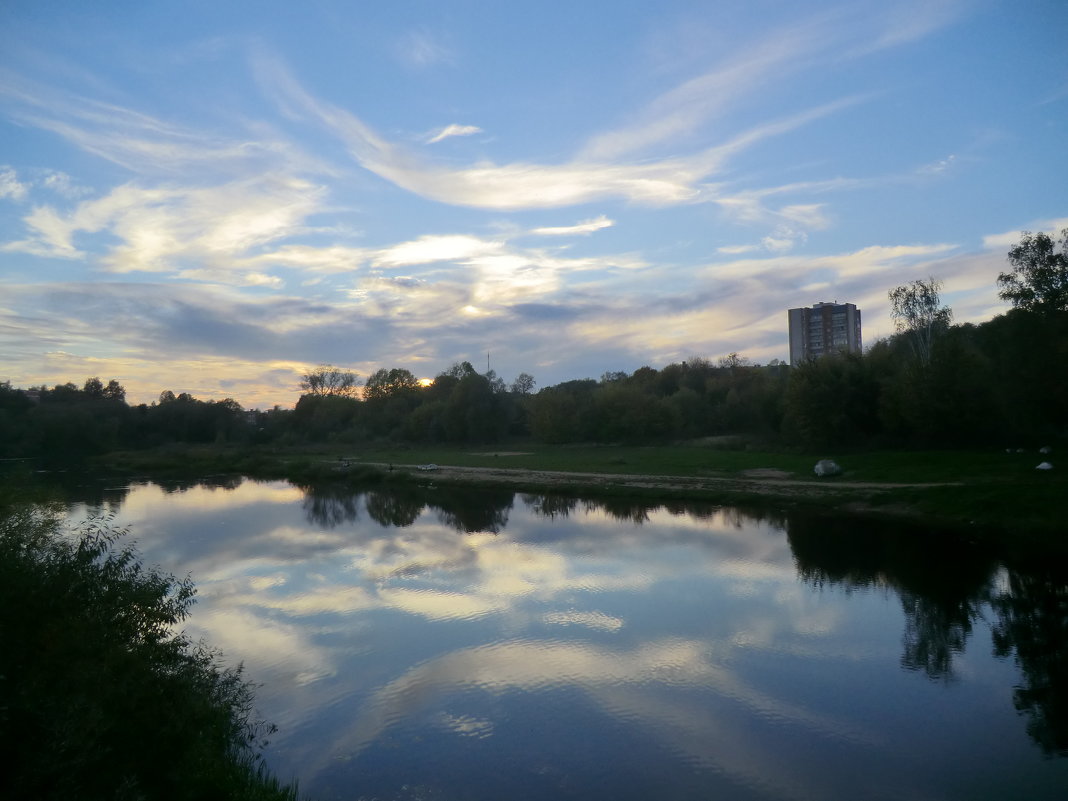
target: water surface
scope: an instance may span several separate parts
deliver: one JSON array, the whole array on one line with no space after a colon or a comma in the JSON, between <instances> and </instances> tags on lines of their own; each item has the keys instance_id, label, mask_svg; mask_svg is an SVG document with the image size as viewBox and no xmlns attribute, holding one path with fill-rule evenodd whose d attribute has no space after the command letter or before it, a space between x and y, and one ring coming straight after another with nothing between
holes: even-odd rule
<instances>
[{"instance_id":1,"label":"water surface","mask_svg":"<svg viewBox=\"0 0 1068 801\"><path fill-rule=\"evenodd\" d=\"M195 581L200 592L187 629L246 665L263 715L280 727L266 754L271 768L316 799L980 799L1068 797L1068 726L1065 722L1068 587L1053 566L1005 565L981 547L949 532L907 530L897 523L800 517L700 506L670 507L443 488L369 492L228 479L212 483L95 487L76 490L72 518L111 508L150 562Z\"/></svg>"}]
</instances>

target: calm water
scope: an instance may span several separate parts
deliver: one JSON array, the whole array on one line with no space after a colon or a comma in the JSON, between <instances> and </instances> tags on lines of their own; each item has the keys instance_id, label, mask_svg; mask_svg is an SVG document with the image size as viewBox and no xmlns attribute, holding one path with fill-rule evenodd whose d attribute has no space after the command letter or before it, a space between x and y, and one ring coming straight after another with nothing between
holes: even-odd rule
<instances>
[{"instance_id":1,"label":"calm water","mask_svg":"<svg viewBox=\"0 0 1068 801\"><path fill-rule=\"evenodd\" d=\"M1035 569L1003 565L979 547L942 532L901 530L900 525L753 514L711 507L656 507L438 488L399 494L299 488L283 482L230 481L225 486L144 484L77 490L72 517L100 507L115 509L148 561L182 576L190 571L200 591L187 630L219 647L257 682L259 711L280 727L266 755L277 775L298 778L302 792L315 799L1063 799L1068 797L1068 586L1049 564Z\"/></svg>"}]
</instances>

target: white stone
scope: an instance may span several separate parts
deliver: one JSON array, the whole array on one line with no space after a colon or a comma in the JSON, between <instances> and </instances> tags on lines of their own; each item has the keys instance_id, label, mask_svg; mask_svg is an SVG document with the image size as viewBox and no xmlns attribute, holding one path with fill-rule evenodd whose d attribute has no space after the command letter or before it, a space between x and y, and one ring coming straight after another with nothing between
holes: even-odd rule
<instances>
[{"instance_id":1,"label":"white stone","mask_svg":"<svg viewBox=\"0 0 1068 801\"><path fill-rule=\"evenodd\" d=\"M1042 470L1053 470L1053 465L1048 462L1041 462L1035 469Z\"/></svg>"},{"instance_id":2,"label":"white stone","mask_svg":"<svg viewBox=\"0 0 1068 801\"><path fill-rule=\"evenodd\" d=\"M817 462L814 469L815 474L820 477L837 475L841 473L843 469L834 461L829 459L825 459Z\"/></svg>"}]
</instances>

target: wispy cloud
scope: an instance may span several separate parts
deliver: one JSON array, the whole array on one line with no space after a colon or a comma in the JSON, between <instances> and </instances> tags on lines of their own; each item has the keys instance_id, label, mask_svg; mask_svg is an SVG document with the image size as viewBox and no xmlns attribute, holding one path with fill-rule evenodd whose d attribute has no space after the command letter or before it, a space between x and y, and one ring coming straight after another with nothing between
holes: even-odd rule
<instances>
[{"instance_id":1,"label":"wispy cloud","mask_svg":"<svg viewBox=\"0 0 1068 801\"><path fill-rule=\"evenodd\" d=\"M453 48L448 45L442 34L422 28L407 32L397 42L394 48L394 52L403 63L413 67L422 68L442 64L453 63L455 56Z\"/></svg>"},{"instance_id":2,"label":"wispy cloud","mask_svg":"<svg viewBox=\"0 0 1068 801\"><path fill-rule=\"evenodd\" d=\"M483 131L478 126L470 125L450 124L432 132L426 140L427 144L433 144L441 141L447 138L460 136L461 137L473 135Z\"/></svg>"},{"instance_id":3,"label":"wispy cloud","mask_svg":"<svg viewBox=\"0 0 1068 801\"><path fill-rule=\"evenodd\" d=\"M544 227L533 229L530 233L535 235L550 236L586 235L612 226L616 223L605 215L601 215L596 218L584 221L571 226L551 227Z\"/></svg>"},{"instance_id":4,"label":"wispy cloud","mask_svg":"<svg viewBox=\"0 0 1068 801\"><path fill-rule=\"evenodd\" d=\"M649 206L677 205L711 198L708 188L701 183L729 158L769 137L781 135L857 102L860 98L845 98L747 129L722 143L689 156L656 161L621 164L583 160L554 165L530 163L497 164L480 163L461 169L434 164L385 139L353 113L319 100L303 89L279 62L260 57L257 68L266 75L261 82L272 89L281 104L290 110L299 109L342 139L360 165L396 185L427 198L455 205L504 210L564 207L614 197Z\"/></svg>"},{"instance_id":5,"label":"wispy cloud","mask_svg":"<svg viewBox=\"0 0 1068 801\"><path fill-rule=\"evenodd\" d=\"M1033 233L1042 232L1051 235L1059 234L1063 229L1068 228L1068 217L1037 220L1023 228L984 236L982 240L984 249L999 249L1008 248L1018 243L1025 229Z\"/></svg>"},{"instance_id":6,"label":"wispy cloud","mask_svg":"<svg viewBox=\"0 0 1068 801\"><path fill-rule=\"evenodd\" d=\"M954 164L957 157L953 154L949 154L948 156L931 163L919 167L916 172L920 175L930 176L943 174L949 170Z\"/></svg>"},{"instance_id":7,"label":"wispy cloud","mask_svg":"<svg viewBox=\"0 0 1068 801\"><path fill-rule=\"evenodd\" d=\"M14 200L20 200L24 198L28 191L27 185L19 181L16 170L8 166L0 166L0 199L8 198Z\"/></svg>"},{"instance_id":8,"label":"wispy cloud","mask_svg":"<svg viewBox=\"0 0 1068 801\"><path fill-rule=\"evenodd\" d=\"M11 116L22 123L59 135L82 150L138 174L169 178L188 176L192 170L233 177L256 169L284 167L295 171L328 172L321 161L304 153L264 125L253 126L246 137L227 137L198 130L112 103L85 97L28 80L8 70L0 70L0 96L9 103Z\"/></svg>"},{"instance_id":9,"label":"wispy cloud","mask_svg":"<svg viewBox=\"0 0 1068 801\"><path fill-rule=\"evenodd\" d=\"M747 95L805 54L813 52L825 44L826 38L814 25L804 25L772 36L759 45L705 73L690 79L653 100L631 124L593 137L582 151L581 157L595 161L616 159L692 132L714 115L722 114L731 103Z\"/></svg>"}]
</instances>

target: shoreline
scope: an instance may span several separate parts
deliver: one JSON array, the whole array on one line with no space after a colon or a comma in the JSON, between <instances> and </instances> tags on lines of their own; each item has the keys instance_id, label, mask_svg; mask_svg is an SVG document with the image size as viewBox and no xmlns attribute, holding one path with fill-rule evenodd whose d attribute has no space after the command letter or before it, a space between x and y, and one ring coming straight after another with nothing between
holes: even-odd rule
<instances>
[{"instance_id":1,"label":"shoreline","mask_svg":"<svg viewBox=\"0 0 1068 801\"><path fill-rule=\"evenodd\" d=\"M689 500L724 505L767 506L892 517L911 522L956 527L1008 546L1068 553L1068 514L1063 507L1068 494L1068 477L1050 471L1035 473L1024 455L1001 456L992 452L858 452L847 456L845 473L832 477L808 477L812 457L789 453L722 451L682 446L653 446L645 448L544 448L534 452L385 448L292 450L210 446L118 452L96 457L84 465L96 470L130 475L192 478L214 474L244 475L254 479L286 479L295 483L340 482L355 486L388 483L431 485L446 484L507 488L520 492L617 497L626 496L647 502Z\"/></svg>"}]
</instances>

